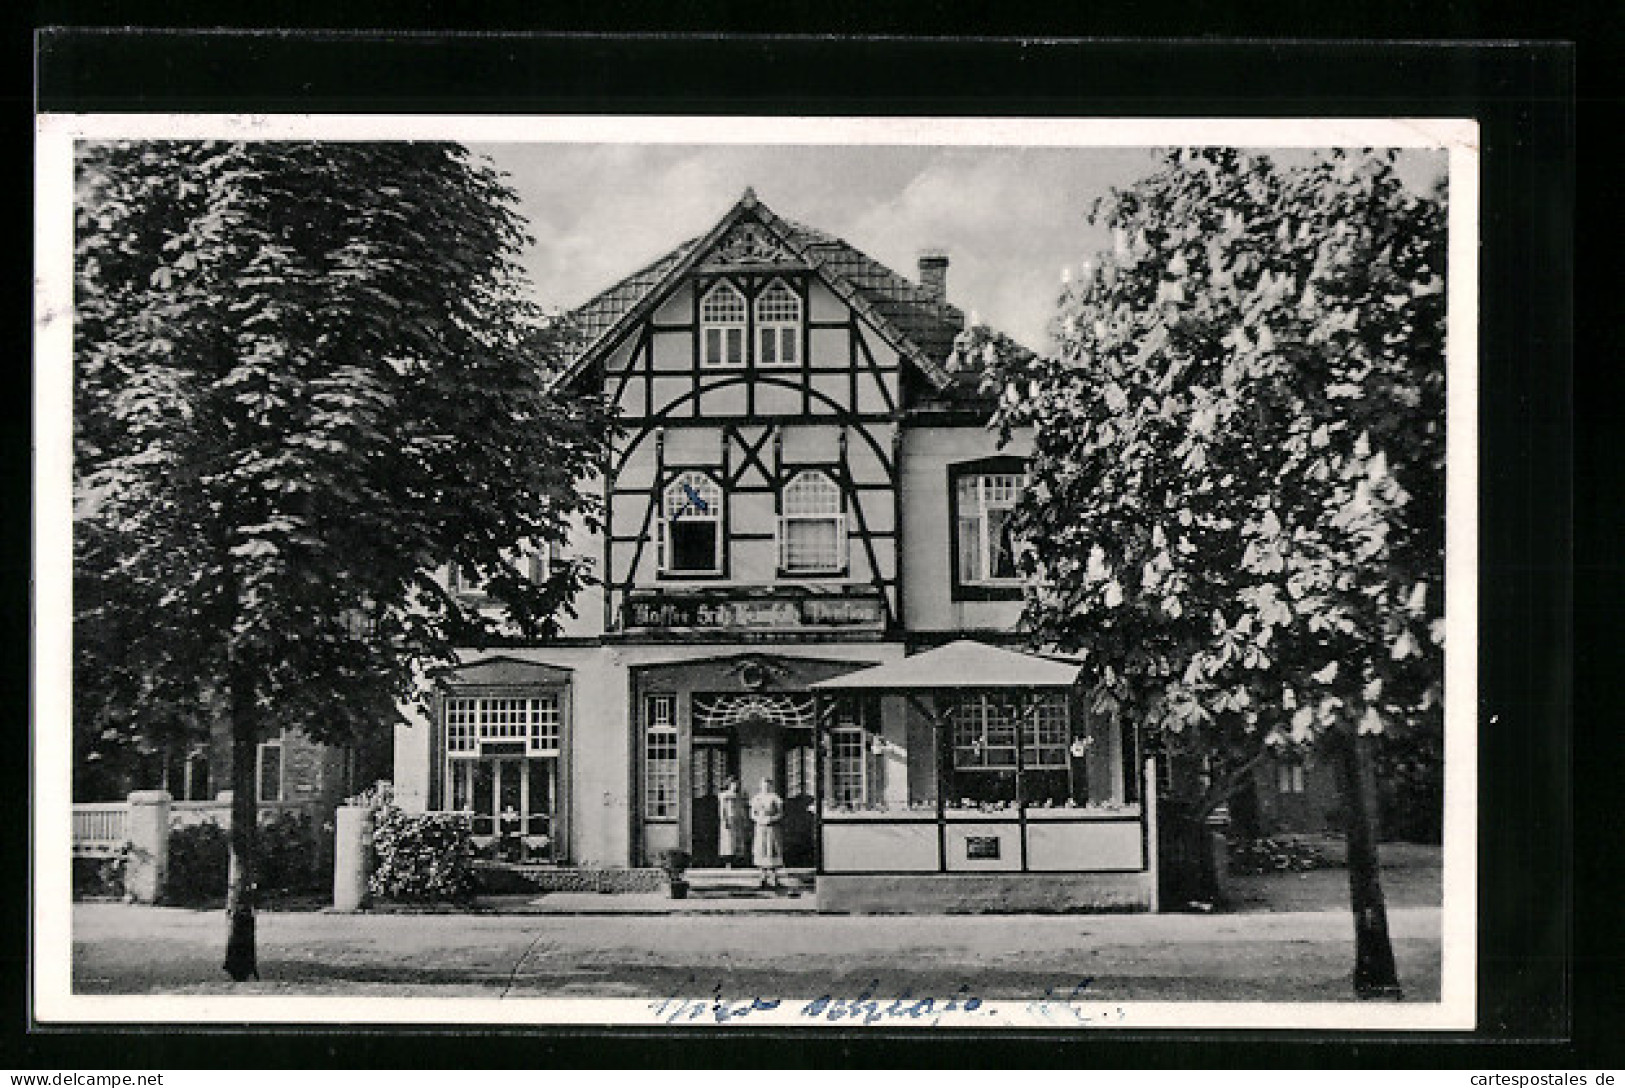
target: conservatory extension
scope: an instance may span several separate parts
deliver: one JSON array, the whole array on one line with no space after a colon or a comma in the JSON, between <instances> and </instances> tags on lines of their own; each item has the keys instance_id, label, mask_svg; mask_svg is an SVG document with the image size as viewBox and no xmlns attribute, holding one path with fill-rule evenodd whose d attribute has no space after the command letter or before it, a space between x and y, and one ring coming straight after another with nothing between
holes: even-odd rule
<instances>
[{"instance_id":1,"label":"conservatory extension","mask_svg":"<svg viewBox=\"0 0 1625 1088\"><path fill-rule=\"evenodd\" d=\"M1153 813L1140 803L1145 792L1132 729L1084 712L1074 690L1078 665L963 640L918 655L812 684L823 767L818 844L818 889L820 910L1005 909L1154 909Z\"/></svg>"}]
</instances>

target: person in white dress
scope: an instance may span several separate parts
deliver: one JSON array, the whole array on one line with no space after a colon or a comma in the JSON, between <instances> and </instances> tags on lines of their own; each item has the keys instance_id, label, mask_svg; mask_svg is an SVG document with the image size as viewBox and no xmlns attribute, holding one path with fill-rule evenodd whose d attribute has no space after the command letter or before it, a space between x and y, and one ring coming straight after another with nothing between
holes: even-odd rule
<instances>
[{"instance_id":1,"label":"person in white dress","mask_svg":"<svg viewBox=\"0 0 1625 1088\"><path fill-rule=\"evenodd\" d=\"M784 799L776 792L772 778L764 778L757 793L751 798L750 815L754 825L753 862L762 871L762 886L778 888L779 884L779 871L784 865L781 828L784 812Z\"/></svg>"}]
</instances>

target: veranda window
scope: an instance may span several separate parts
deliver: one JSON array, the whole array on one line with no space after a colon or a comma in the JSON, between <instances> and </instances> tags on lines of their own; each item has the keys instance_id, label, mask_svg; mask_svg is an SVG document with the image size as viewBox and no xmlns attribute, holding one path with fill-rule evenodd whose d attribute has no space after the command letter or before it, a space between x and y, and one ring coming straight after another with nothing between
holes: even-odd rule
<instances>
[{"instance_id":1,"label":"veranda window","mask_svg":"<svg viewBox=\"0 0 1625 1088\"><path fill-rule=\"evenodd\" d=\"M1016 551L1011 535L1011 517L1025 483L1024 474L1002 472L962 475L956 485L958 579L964 585L1010 585L1020 581L1015 559Z\"/></svg>"},{"instance_id":2,"label":"veranda window","mask_svg":"<svg viewBox=\"0 0 1625 1088\"><path fill-rule=\"evenodd\" d=\"M717 284L703 297L700 308L702 365L709 367L732 367L744 365L747 321L746 301L744 295L730 283L724 281Z\"/></svg>"},{"instance_id":3,"label":"veranda window","mask_svg":"<svg viewBox=\"0 0 1625 1088\"><path fill-rule=\"evenodd\" d=\"M758 296L755 303L755 315L758 350L757 364L766 367L798 365L802 310L800 298L781 281L776 281Z\"/></svg>"},{"instance_id":4,"label":"veranda window","mask_svg":"<svg viewBox=\"0 0 1625 1088\"><path fill-rule=\"evenodd\" d=\"M687 574L720 574L722 570L722 491L716 481L703 471L683 471L666 487L663 497L661 568L664 572Z\"/></svg>"},{"instance_id":5,"label":"veranda window","mask_svg":"<svg viewBox=\"0 0 1625 1088\"><path fill-rule=\"evenodd\" d=\"M1015 805L1019 777L1021 801L1030 807L1061 807L1086 804L1089 798L1088 762L1095 748L1093 738L1074 736L1067 702L1063 696L1047 696L1030 705L989 695L959 697L951 706L953 745L953 789L948 799L950 807L997 808ZM1018 732L1021 746L1019 776L1017 754Z\"/></svg>"},{"instance_id":6,"label":"veranda window","mask_svg":"<svg viewBox=\"0 0 1625 1088\"><path fill-rule=\"evenodd\" d=\"M780 558L781 568L788 573L832 573L844 570L846 563L846 536L842 494L839 487L827 473L816 469L799 472L785 487L781 495Z\"/></svg>"}]
</instances>

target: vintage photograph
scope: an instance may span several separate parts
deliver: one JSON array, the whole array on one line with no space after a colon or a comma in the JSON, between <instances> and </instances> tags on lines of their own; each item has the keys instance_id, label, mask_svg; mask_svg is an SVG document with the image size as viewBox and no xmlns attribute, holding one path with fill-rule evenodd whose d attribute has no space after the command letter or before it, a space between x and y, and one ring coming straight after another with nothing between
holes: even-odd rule
<instances>
[{"instance_id":1,"label":"vintage photograph","mask_svg":"<svg viewBox=\"0 0 1625 1088\"><path fill-rule=\"evenodd\" d=\"M1474 128L1469 122L1111 122L741 118L158 118L42 117L39 337L41 611L61 626L38 656L35 995L42 1020L449 1022L932 1028L1234 1027L1437 1029L1474 1027Z\"/></svg>"}]
</instances>

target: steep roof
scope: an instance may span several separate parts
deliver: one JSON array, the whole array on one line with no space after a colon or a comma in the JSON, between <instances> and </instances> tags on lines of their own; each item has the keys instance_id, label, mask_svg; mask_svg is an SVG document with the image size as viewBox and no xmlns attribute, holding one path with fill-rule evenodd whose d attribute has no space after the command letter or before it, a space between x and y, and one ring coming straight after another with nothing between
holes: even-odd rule
<instances>
[{"instance_id":1,"label":"steep roof","mask_svg":"<svg viewBox=\"0 0 1625 1088\"><path fill-rule=\"evenodd\" d=\"M578 335L563 380L573 380L615 342L623 331L645 315L738 224L749 219L764 226L780 244L819 276L827 286L872 323L879 333L941 393L975 394L979 374L961 366L954 352L955 340L966 327L965 313L923 286L905 278L842 239L821 230L777 216L748 191L707 234L689 240L589 300L568 315ZM1030 355L1027 350L1005 335L988 330L1001 350Z\"/></svg>"}]
</instances>

